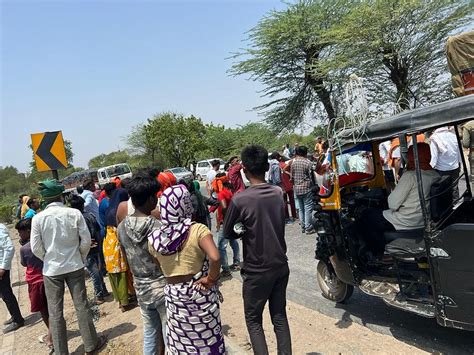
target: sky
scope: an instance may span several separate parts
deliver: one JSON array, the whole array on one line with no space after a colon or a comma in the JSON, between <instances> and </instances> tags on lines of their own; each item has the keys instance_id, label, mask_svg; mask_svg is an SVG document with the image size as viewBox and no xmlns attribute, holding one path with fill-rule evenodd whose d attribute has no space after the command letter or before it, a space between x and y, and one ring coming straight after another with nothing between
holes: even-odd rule
<instances>
[{"instance_id":1,"label":"sky","mask_svg":"<svg viewBox=\"0 0 474 355\"><path fill-rule=\"evenodd\" d=\"M247 45L246 34L269 11L285 7L280 1L261 0L235 1L111 1L43 1L1 0L0 4L1 18L1 69L0 166L12 165L25 173L31 160L30 133L62 130L65 139L72 141L75 166L86 167L89 160L96 155L126 148L124 139L133 127L159 112L170 111L201 117L204 122L233 126L262 119L252 108L265 102L258 93L260 86L244 77L230 77L227 72L232 64L230 54Z\"/></svg>"}]
</instances>

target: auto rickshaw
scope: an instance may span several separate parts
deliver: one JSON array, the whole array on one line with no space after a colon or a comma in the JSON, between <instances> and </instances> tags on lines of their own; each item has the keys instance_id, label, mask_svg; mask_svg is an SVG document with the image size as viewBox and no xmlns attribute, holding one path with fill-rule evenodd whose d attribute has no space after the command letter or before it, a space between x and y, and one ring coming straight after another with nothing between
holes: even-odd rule
<instances>
[{"instance_id":1,"label":"auto rickshaw","mask_svg":"<svg viewBox=\"0 0 474 355\"><path fill-rule=\"evenodd\" d=\"M330 163L317 194L313 223L318 233L315 255L318 260L317 277L323 296L336 302L344 302L351 296L355 286L369 295L380 297L388 305L426 317L435 318L441 326L474 330L474 205L466 162L462 153L461 172L459 178L454 180L445 176L432 186L427 201L423 189L417 144L413 145L417 185L424 222L424 229L389 231L380 236L386 244L383 259L367 260L360 253L358 237L354 235L354 227L363 210L372 207L386 208L388 195L379 154L379 143L398 137L402 143L402 151L406 151L408 139L415 141L418 135L444 126L454 126L461 153L462 151L457 126L474 118L474 94L380 119L363 127L342 131L333 139ZM459 186L466 188L457 201L453 199L453 189Z\"/></svg>"}]
</instances>

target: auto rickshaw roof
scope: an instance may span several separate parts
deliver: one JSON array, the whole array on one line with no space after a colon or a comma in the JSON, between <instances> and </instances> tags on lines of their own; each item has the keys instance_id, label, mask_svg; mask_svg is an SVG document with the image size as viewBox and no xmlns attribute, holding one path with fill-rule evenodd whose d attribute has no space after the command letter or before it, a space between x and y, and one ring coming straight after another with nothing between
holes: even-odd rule
<instances>
[{"instance_id":1,"label":"auto rickshaw roof","mask_svg":"<svg viewBox=\"0 0 474 355\"><path fill-rule=\"evenodd\" d=\"M347 129L337 134L338 143L342 146L357 143L371 141L383 141L404 134L413 134L423 132L444 126L455 125L474 118L474 95L468 95L463 97L457 98L440 103L403 112L389 117L385 117L369 123L365 127Z\"/></svg>"}]
</instances>

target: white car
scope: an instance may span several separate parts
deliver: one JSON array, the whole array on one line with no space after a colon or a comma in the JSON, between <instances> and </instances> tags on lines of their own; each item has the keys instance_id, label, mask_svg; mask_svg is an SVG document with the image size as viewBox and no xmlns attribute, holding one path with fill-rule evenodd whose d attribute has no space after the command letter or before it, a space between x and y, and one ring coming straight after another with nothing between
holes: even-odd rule
<instances>
[{"instance_id":1,"label":"white car","mask_svg":"<svg viewBox=\"0 0 474 355\"><path fill-rule=\"evenodd\" d=\"M207 175L207 174L212 168L211 162L215 160L221 161L220 162L219 172L224 172L224 167L225 163L222 159L216 158L212 158L214 159L208 159L197 162L196 167L195 175L197 180L201 181L206 179Z\"/></svg>"},{"instance_id":2,"label":"white car","mask_svg":"<svg viewBox=\"0 0 474 355\"><path fill-rule=\"evenodd\" d=\"M114 178L118 177L122 180L126 178L131 178L132 174L131 170L128 164L122 163L105 167L99 168L97 172L99 186L102 188L106 183L111 182Z\"/></svg>"}]
</instances>

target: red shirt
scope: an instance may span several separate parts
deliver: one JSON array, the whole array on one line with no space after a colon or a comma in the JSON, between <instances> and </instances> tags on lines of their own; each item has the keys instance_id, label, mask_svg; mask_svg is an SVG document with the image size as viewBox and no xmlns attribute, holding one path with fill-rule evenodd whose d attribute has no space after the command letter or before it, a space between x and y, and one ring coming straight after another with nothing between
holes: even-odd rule
<instances>
[{"instance_id":1,"label":"red shirt","mask_svg":"<svg viewBox=\"0 0 474 355\"><path fill-rule=\"evenodd\" d=\"M290 175L285 172L284 169L286 165L286 163L284 162L280 162L280 167L282 170L283 171L281 175L281 185L282 189L286 192L292 191L293 189L293 185L291 181L290 180Z\"/></svg>"},{"instance_id":2,"label":"red shirt","mask_svg":"<svg viewBox=\"0 0 474 355\"><path fill-rule=\"evenodd\" d=\"M241 192L241 191L245 190L245 186L241 173L242 165L239 163L232 166L228 169L228 175L230 182L234 188L235 193Z\"/></svg>"},{"instance_id":3,"label":"red shirt","mask_svg":"<svg viewBox=\"0 0 474 355\"><path fill-rule=\"evenodd\" d=\"M229 190L225 188L224 189L220 191L217 195L218 201L225 201L228 209L230 206L230 202L233 196L233 193ZM223 223L224 218L223 214L222 207L223 206L219 205L218 210L217 221L219 224Z\"/></svg>"}]
</instances>

